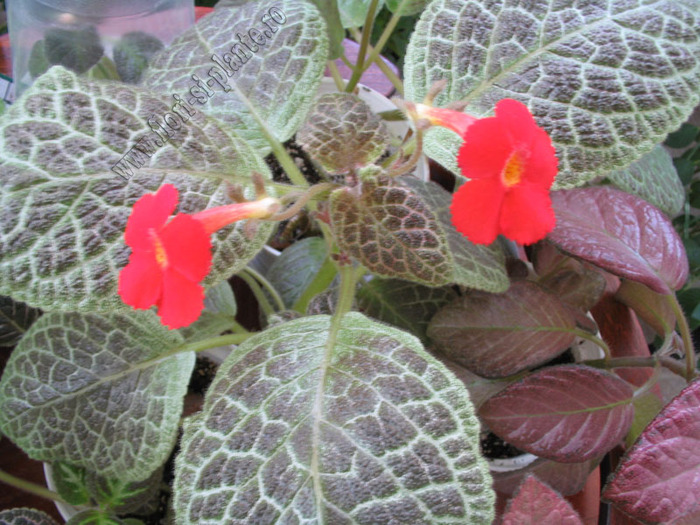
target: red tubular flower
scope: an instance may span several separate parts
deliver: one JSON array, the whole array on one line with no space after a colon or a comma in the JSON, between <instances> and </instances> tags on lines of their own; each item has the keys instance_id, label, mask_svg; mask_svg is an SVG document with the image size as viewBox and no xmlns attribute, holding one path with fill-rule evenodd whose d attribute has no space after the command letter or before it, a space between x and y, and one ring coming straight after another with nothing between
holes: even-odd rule
<instances>
[{"instance_id":1,"label":"red tubular flower","mask_svg":"<svg viewBox=\"0 0 700 525\"><path fill-rule=\"evenodd\" d=\"M173 185L165 184L154 194L146 194L135 203L125 229L125 242L132 250L129 262L120 272L118 292L124 302L138 309L147 309L154 305L158 307L158 313L164 325L174 329L189 325L198 318L204 306L204 290L200 283L209 272L212 262L210 234L235 221L248 218L267 218L276 211L278 204L276 199L266 198L259 201L240 203L209 209L194 215L178 214L167 223L168 218L176 208L178 200L178 191Z\"/></svg>"},{"instance_id":2,"label":"red tubular flower","mask_svg":"<svg viewBox=\"0 0 700 525\"><path fill-rule=\"evenodd\" d=\"M480 119L461 126L464 142L459 151L457 160L463 175L469 179L454 194L450 210L454 226L471 241L478 244L491 244L499 234L522 244L530 244L544 238L555 227L555 217L552 207L549 192L557 173L557 161L554 148L547 133L538 126L526 106L512 99L503 99L496 104L494 117ZM438 124L460 132L459 122L468 123L464 117L445 118L443 108L440 115L432 116L439 108L423 109L423 116Z\"/></svg>"}]
</instances>

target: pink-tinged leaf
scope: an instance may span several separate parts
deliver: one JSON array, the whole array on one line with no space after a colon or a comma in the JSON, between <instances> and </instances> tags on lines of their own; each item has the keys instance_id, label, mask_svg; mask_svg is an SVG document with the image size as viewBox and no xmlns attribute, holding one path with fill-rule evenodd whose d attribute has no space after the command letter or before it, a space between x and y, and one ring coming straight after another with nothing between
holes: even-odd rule
<instances>
[{"instance_id":1,"label":"pink-tinged leaf","mask_svg":"<svg viewBox=\"0 0 700 525\"><path fill-rule=\"evenodd\" d=\"M428 328L428 334L442 354L479 375L489 378L505 377L542 364L564 352L574 341L575 318L570 309L566 308L556 296L547 292L536 284L528 281L515 281L505 293L495 294L472 292L443 307L432 319Z\"/></svg>"},{"instance_id":2,"label":"pink-tinged leaf","mask_svg":"<svg viewBox=\"0 0 700 525\"><path fill-rule=\"evenodd\" d=\"M682 287L688 276L688 262L684 247L670 220L658 209L640 198L609 187L592 187L554 192L551 197L558 222L553 232L549 234L548 239L567 253L590 262L614 274L645 284L658 293L667 294Z\"/></svg>"},{"instance_id":3,"label":"pink-tinged leaf","mask_svg":"<svg viewBox=\"0 0 700 525\"><path fill-rule=\"evenodd\" d=\"M624 438L633 420L632 389L630 385L612 373L580 365L563 365L542 369L513 384L484 403L478 413L490 429L501 438L524 451L559 462L572 463L582 462L605 454Z\"/></svg>"},{"instance_id":4,"label":"pink-tinged leaf","mask_svg":"<svg viewBox=\"0 0 700 525\"><path fill-rule=\"evenodd\" d=\"M568 502L548 486L538 481L536 477L530 475L525 480L509 503L502 520L502 525L582 525L583 522Z\"/></svg>"},{"instance_id":5,"label":"pink-tinged leaf","mask_svg":"<svg viewBox=\"0 0 700 525\"><path fill-rule=\"evenodd\" d=\"M601 458L596 458L580 463L561 463L543 458L539 458L523 468L508 472L497 472L492 470L491 474L494 482L494 489L500 493L508 495L512 495L527 475L533 475L546 484L564 496L570 496L582 491L590 474L600 462Z\"/></svg>"},{"instance_id":6,"label":"pink-tinged leaf","mask_svg":"<svg viewBox=\"0 0 700 525\"><path fill-rule=\"evenodd\" d=\"M649 424L633 447L623 459L613 477L604 490L603 497L634 518L650 523L672 523L700 511L700 381L695 381L687 387Z\"/></svg>"}]
</instances>

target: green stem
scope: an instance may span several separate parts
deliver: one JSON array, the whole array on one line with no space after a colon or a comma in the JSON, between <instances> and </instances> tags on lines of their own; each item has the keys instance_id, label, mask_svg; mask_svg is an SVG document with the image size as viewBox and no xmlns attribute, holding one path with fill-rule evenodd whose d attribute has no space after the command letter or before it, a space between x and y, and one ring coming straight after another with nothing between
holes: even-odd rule
<instances>
[{"instance_id":1,"label":"green stem","mask_svg":"<svg viewBox=\"0 0 700 525\"><path fill-rule=\"evenodd\" d=\"M230 330L235 334L250 334L250 332L239 323L237 321L233 320L229 329Z\"/></svg>"},{"instance_id":2,"label":"green stem","mask_svg":"<svg viewBox=\"0 0 700 525\"><path fill-rule=\"evenodd\" d=\"M327 289L335 278L337 274L337 269L335 264L330 256L327 256L315 277L295 303L292 309L302 314L306 312L309 303L313 297Z\"/></svg>"},{"instance_id":3,"label":"green stem","mask_svg":"<svg viewBox=\"0 0 700 525\"><path fill-rule=\"evenodd\" d=\"M393 85L397 92L402 96L404 96L404 86L402 81L386 63L381 56L377 55L373 62L377 65L387 78ZM350 29L350 31L352 36L358 41L361 37L361 33L354 28ZM367 45L372 57L374 49L371 45ZM349 67L353 67L346 58L344 60L348 62Z\"/></svg>"},{"instance_id":4,"label":"green stem","mask_svg":"<svg viewBox=\"0 0 700 525\"><path fill-rule=\"evenodd\" d=\"M571 331L577 336L594 343L602 349L605 355L604 362L612 362L612 354L610 349L606 342L600 338L581 329L576 328Z\"/></svg>"},{"instance_id":5,"label":"green stem","mask_svg":"<svg viewBox=\"0 0 700 525\"><path fill-rule=\"evenodd\" d=\"M275 312L275 308L271 305L263 291L263 287L269 293L277 307L277 311L281 311L286 309L283 301L271 283L261 274L250 267L247 267L237 275L248 284L259 303L263 313L267 316L271 315Z\"/></svg>"},{"instance_id":6,"label":"green stem","mask_svg":"<svg viewBox=\"0 0 700 525\"><path fill-rule=\"evenodd\" d=\"M256 334L249 332L241 333L231 334L209 338L204 340L183 345L177 348L177 351L171 353L199 352L218 347L232 345L239 345L251 337Z\"/></svg>"},{"instance_id":7,"label":"green stem","mask_svg":"<svg viewBox=\"0 0 700 525\"><path fill-rule=\"evenodd\" d=\"M62 503L66 503L64 499L57 493L42 486L14 476L4 471L0 470L0 481L6 484L39 497Z\"/></svg>"},{"instance_id":8,"label":"green stem","mask_svg":"<svg viewBox=\"0 0 700 525\"><path fill-rule=\"evenodd\" d=\"M345 91L349 93L353 91L360 79L364 71L365 60L372 30L375 16L378 4L378 0L372 0L369 7L363 27L357 61L354 68L351 77L346 86Z\"/></svg>"},{"instance_id":9,"label":"green stem","mask_svg":"<svg viewBox=\"0 0 700 525\"><path fill-rule=\"evenodd\" d=\"M403 7L407 0L403 0L399 7L395 10L374 47L371 51L364 68L363 72L374 62L380 57L380 54L388 40L391 36L402 15L400 14L403 9Z\"/></svg>"},{"instance_id":10,"label":"green stem","mask_svg":"<svg viewBox=\"0 0 700 525\"><path fill-rule=\"evenodd\" d=\"M686 363L685 374L686 379L689 383L695 376L695 353L688 323L686 318L675 294L672 293L667 296L667 301L671 308L676 318L677 324L682 338L685 351L685 365Z\"/></svg>"},{"instance_id":11,"label":"green stem","mask_svg":"<svg viewBox=\"0 0 700 525\"><path fill-rule=\"evenodd\" d=\"M335 319L339 319L351 310L355 294L357 274L351 265L340 265L338 271L340 278L340 285L337 303L333 318Z\"/></svg>"},{"instance_id":12,"label":"green stem","mask_svg":"<svg viewBox=\"0 0 700 525\"><path fill-rule=\"evenodd\" d=\"M293 184L302 187L307 187L308 183L303 175L281 142L273 134L250 101L234 83L232 86L236 94L245 105L257 123L270 146L277 160L282 167Z\"/></svg>"},{"instance_id":13,"label":"green stem","mask_svg":"<svg viewBox=\"0 0 700 525\"><path fill-rule=\"evenodd\" d=\"M632 357L618 357L607 360L603 359L593 360L588 360L581 363L592 367L605 369L642 367L647 368L653 368L659 365L663 366L681 377L685 377L685 368L684 364L677 360L667 357Z\"/></svg>"},{"instance_id":14,"label":"green stem","mask_svg":"<svg viewBox=\"0 0 700 525\"><path fill-rule=\"evenodd\" d=\"M345 84L335 63L335 61L329 60L327 63L329 70L339 92L343 92L345 89Z\"/></svg>"}]
</instances>

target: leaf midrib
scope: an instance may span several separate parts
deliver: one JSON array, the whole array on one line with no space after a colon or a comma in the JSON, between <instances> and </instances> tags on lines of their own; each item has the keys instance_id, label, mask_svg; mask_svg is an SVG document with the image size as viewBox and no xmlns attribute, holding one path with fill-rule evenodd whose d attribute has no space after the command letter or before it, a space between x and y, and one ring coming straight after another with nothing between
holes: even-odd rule
<instances>
[{"instance_id":1,"label":"leaf midrib","mask_svg":"<svg viewBox=\"0 0 700 525\"><path fill-rule=\"evenodd\" d=\"M463 97L461 100L469 105L479 96L485 91L495 86L497 82L514 72L525 62L530 60L544 53L549 51L551 47L559 43L596 26L603 21L615 21L609 16L596 19L589 23L584 25L572 32L563 34L558 38L544 45L525 53L508 66L500 70L499 73L492 77L483 79L481 83L473 90ZM616 14L616 16L643 8L648 9L652 9L658 5L662 0L657 0L654 4L642 6L636 6L633 8ZM490 65L491 55L491 51L494 47L489 40L489 50L483 64L483 71L486 72ZM543 32L542 22L540 19L538 29L542 38L541 30ZM491 33L492 38L495 31ZM607 14L611 15L608 10Z\"/></svg>"}]
</instances>

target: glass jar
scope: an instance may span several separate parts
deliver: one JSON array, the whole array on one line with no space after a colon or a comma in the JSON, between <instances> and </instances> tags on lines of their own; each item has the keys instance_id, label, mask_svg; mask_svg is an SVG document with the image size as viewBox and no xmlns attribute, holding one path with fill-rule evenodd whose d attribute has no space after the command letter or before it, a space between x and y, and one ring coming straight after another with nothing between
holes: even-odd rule
<instances>
[{"instance_id":1,"label":"glass jar","mask_svg":"<svg viewBox=\"0 0 700 525\"><path fill-rule=\"evenodd\" d=\"M96 78L116 79L131 83L137 83L150 58L183 31L194 23L194 0L7 0L8 27L10 35L15 92L18 96L41 74L54 65L61 65L77 73Z\"/></svg>"}]
</instances>

